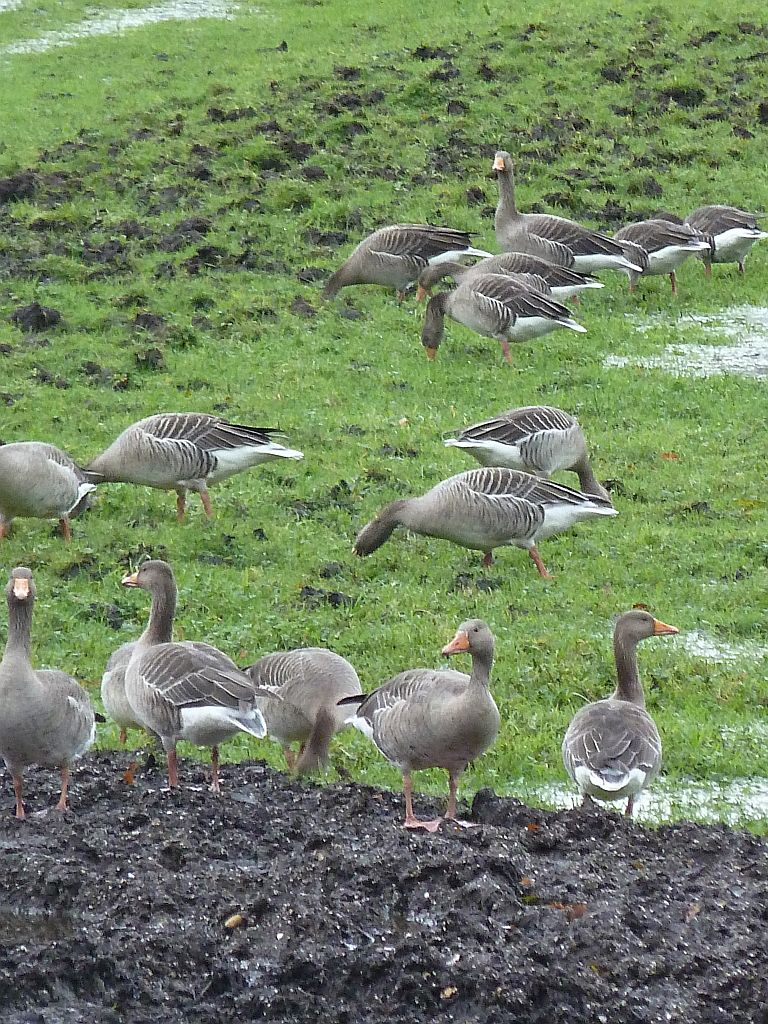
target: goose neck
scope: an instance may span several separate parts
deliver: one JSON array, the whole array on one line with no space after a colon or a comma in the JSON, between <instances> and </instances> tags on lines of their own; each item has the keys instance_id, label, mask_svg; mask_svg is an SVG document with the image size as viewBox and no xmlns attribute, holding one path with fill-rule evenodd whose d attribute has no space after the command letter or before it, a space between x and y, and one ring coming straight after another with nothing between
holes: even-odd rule
<instances>
[{"instance_id":1,"label":"goose neck","mask_svg":"<svg viewBox=\"0 0 768 1024\"><path fill-rule=\"evenodd\" d=\"M176 587L172 580L164 580L161 585L157 585L152 592L152 601L149 620L148 624L141 638L142 644L153 645L171 642L176 604Z\"/></svg>"},{"instance_id":2,"label":"goose neck","mask_svg":"<svg viewBox=\"0 0 768 1024\"><path fill-rule=\"evenodd\" d=\"M21 652L29 658L31 650L31 629L33 602L31 598L21 601L11 598L8 603L8 632L5 650L6 655Z\"/></svg>"},{"instance_id":3,"label":"goose neck","mask_svg":"<svg viewBox=\"0 0 768 1024\"><path fill-rule=\"evenodd\" d=\"M598 480L595 475L591 465L587 460L575 467L579 479L582 492L587 495L591 495L611 502L610 495Z\"/></svg>"},{"instance_id":4,"label":"goose neck","mask_svg":"<svg viewBox=\"0 0 768 1024\"><path fill-rule=\"evenodd\" d=\"M498 211L514 217L518 216L518 211L516 205L515 190L513 172L511 167L507 167L502 171L498 171L498 182L499 196Z\"/></svg>"},{"instance_id":5,"label":"goose neck","mask_svg":"<svg viewBox=\"0 0 768 1024\"><path fill-rule=\"evenodd\" d=\"M614 699L627 701L641 707L645 707L644 693L640 679L637 662L637 641L622 635L619 630L614 637L614 651L618 682L613 695Z\"/></svg>"}]
</instances>

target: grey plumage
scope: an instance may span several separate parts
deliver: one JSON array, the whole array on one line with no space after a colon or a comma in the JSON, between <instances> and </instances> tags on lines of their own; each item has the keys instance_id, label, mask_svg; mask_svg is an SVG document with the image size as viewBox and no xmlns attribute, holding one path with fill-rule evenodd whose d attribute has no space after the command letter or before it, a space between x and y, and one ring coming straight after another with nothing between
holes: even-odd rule
<instances>
[{"instance_id":1,"label":"grey plumage","mask_svg":"<svg viewBox=\"0 0 768 1024\"><path fill-rule=\"evenodd\" d=\"M768 238L768 233L760 228L756 215L732 206L715 204L702 206L692 211L685 219L685 223L710 241L710 249L697 254L704 262L706 274L711 274L711 264L736 262L740 273L744 273L744 261L752 246L759 240Z\"/></svg>"},{"instance_id":2,"label":"grey plumage","mask_svg":"<svg viewBox=\"0 0 768 1024\"><path fill-rule=\"evenodd\" d=\"M709 243L688 225L675 223L661 218L654 218L637 222L622 227L614 236L617 241L630 242L642 247L648 255L648 266L640 270L626 269L632 291L641 276L670 275L673 293L677 294L676 271L684 261L693 255L709 249Z\"/></svg>"}]
</instances>

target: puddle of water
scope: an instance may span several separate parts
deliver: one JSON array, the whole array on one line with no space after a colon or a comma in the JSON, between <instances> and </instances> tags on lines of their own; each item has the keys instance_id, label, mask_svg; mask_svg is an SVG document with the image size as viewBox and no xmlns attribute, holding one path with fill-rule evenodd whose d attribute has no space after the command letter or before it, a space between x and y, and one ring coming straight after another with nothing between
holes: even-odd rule
<instances>
[{"instance_id":1,"label":"puddle of water","mask_svg":"<svg viewBox=\"0 0 768 1024\"><path fill-rule=\"evenodd\" d=\"M675 374L706 377L730 373L759 378L768 378L768 307L746 305L730 307L717 314L673 319L660 314L642 319L634 315L629 317L638 332L645 333L659 327L673 327L683 331L687 328L696 329L721 337L735 339L737 344L712 346L685 343L670 345L660 355L640 358L609 355L604 362L605 366L624 367L628 365L662 369Z\"/></svg>"},{"instance_id":2,"label":"puddle of water","mask_svg":"<svg viewBox=\"0 0 768 1024\"><path fill-rule=\"evenodd\" d=\"M19 8L22 4L24 0L0 0L0 13L14 10Z\"/></svg>"},{"instance_id":3,"label":"puddle of water","mask_svg":"<svg viewBox=\"0 0 768 1024\"><path fill-rule=\"evenodd\" d=\"M238 8L237 4L228 0L171 0L165 3L145 8L113 10L106 14L86 19L66 29L44 33L37 38L19 41L0 48L0 54L6 55L40 53L90 37L113 34L126 30L164 21L179 20L193 20L203 18L231 19ZM0 0L0 11L16 5L15 0Z\"/></svg>"},{"instance_id":4,"label":"puddle of water","mask_svg":"<svg viewBox=\"0 0 768 1024\"><path fill-rule=\"evenodd\" d=\"M670 821L689 820L710 823L721 822L736 826L748 820L768 818L768 779L744 778L725 783L714 783L707 785L691 782L672 787L655 784L650 790L643 793L635 800L635 819L652 824L658 824ZM505 796L514 796L527 801L539 802L559 809L576 807L582 802L575 788L555 783L534 787L521 785L517 788L505 791ZM605 805L623 812L624 800Z\"/></svg>"},{"instance_id":5,"label":"puddle of water","mask_svg":"<svg viewBox=\"0 0 768 1024\"><path fill-rule=\"evenodd\" d=\"M741 659L748 659L757 660L768 656L768 648L749 641L738 644L730 644L726 642L717 640L702 632L694 630L674 638L673 643L683 647L689 654L718 662L733 661Z\"/></svg>"}]
</instances>

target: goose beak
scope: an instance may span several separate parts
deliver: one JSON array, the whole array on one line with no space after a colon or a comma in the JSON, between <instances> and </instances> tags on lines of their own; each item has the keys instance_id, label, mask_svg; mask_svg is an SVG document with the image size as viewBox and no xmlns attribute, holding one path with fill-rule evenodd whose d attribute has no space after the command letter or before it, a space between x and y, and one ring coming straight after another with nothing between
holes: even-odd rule
<instances>
[{"instance_id":1,"label":"goose beak","mask_svg":"<svg viewBox=\"0 0 768 1024\"><path fill-rule=\"evenodd\" d=\"M493 171L501 171L505 170L505 163L503 157L495 156L493 164Z\"/></svg>"},{"instance_id":2,"label":"goose beak","mask_svg":"<svg viewBox=\"0 0 768 1024\"><path fill-rule=\"evenodd\" d=\"M437 353L437 348L425 347L425 349L428 360L434 361Z\"/></svg>"},{"instance_id":3,"label":"goose beak","mask_svg":"<svg viewBox=\"0 0 768 1024\"><path fill-rule=\"evenodd\" d=\"M416 292L416 302L421 303L426 298L429 293L427 289L420 285L418 285Z\"/></svg>"},{"instance_id":4,"label":"goose beak","mask_svg":"<svg viewBox=\"0 0 768 1024\"><path fill-rule=\"evenodd\" d=\"M26 578L19 578L13 577L13 595L19 600L25 600L29 597L30 589L30 581Z\"/></svg>"},{"instance_id":5,"label":"goose beak","mask_svg":"<svg viewBox=\"0 0 768 1024\"><path fill-rule=\"evenodd\" d=\"M679 633L679 629L671 625L668 625L654 618L654 635L664 635L668 634L673 635Z\"/></svg>"},{"instance_id":6,"label":"goose beak","mask_svg":"<svg viewBox=\"0 0 768 1024\"><path fill-rule=\"evenodd\" d=\"M138 571L131 574L124 576L121 581L121 585L128 587L138 587L137 577Z\"/></svg>"},{"instance_id":7,"label":"goose beak","mask_svg":"<svg viewBox=\"0 0 768 1024\"><path fill-rule=\"evenodd\" d=\"M442 650L442 655L448 655L469 651L469 640L466 632L459 630L454 637Z\"/></svg>"}]
</instances>

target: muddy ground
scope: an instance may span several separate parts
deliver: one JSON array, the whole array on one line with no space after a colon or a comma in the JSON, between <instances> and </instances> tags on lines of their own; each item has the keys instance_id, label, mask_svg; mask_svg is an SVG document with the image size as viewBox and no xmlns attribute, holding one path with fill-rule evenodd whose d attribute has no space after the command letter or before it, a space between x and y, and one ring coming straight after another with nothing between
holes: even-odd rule
<instances>
[{"instance_id":1,"label":"muddy ground","mask_svg":"<svg viewBox=\"0 0 768 1024\"><path fill-rule=\"evenodd\" d=\"M181 793L165 791L160 767L140 768L132 785L123 780L126 754L100 751L78 769L73 783L73 811L62 817L51 811L15 821L9 779L1 781L0 1018L4 1024L72 1024L126 1022L225 1024L250 1020L349 1022L621 1022L768 1022L768 842L721 826L676 825L651 831L608 812L545 812L480 791L471 812L482 827L470 831L446 826L436 835L405 832L398 824L403 810L400 795L352 784L321 786L290 780L259 763L224 767L221 799L207 792L203 765L186 763ZM30 770L26 798L32 813L55 802L53 773ZM421 798L416 810L428 814L432 800Z\"/></svg>"}]
</instances>

